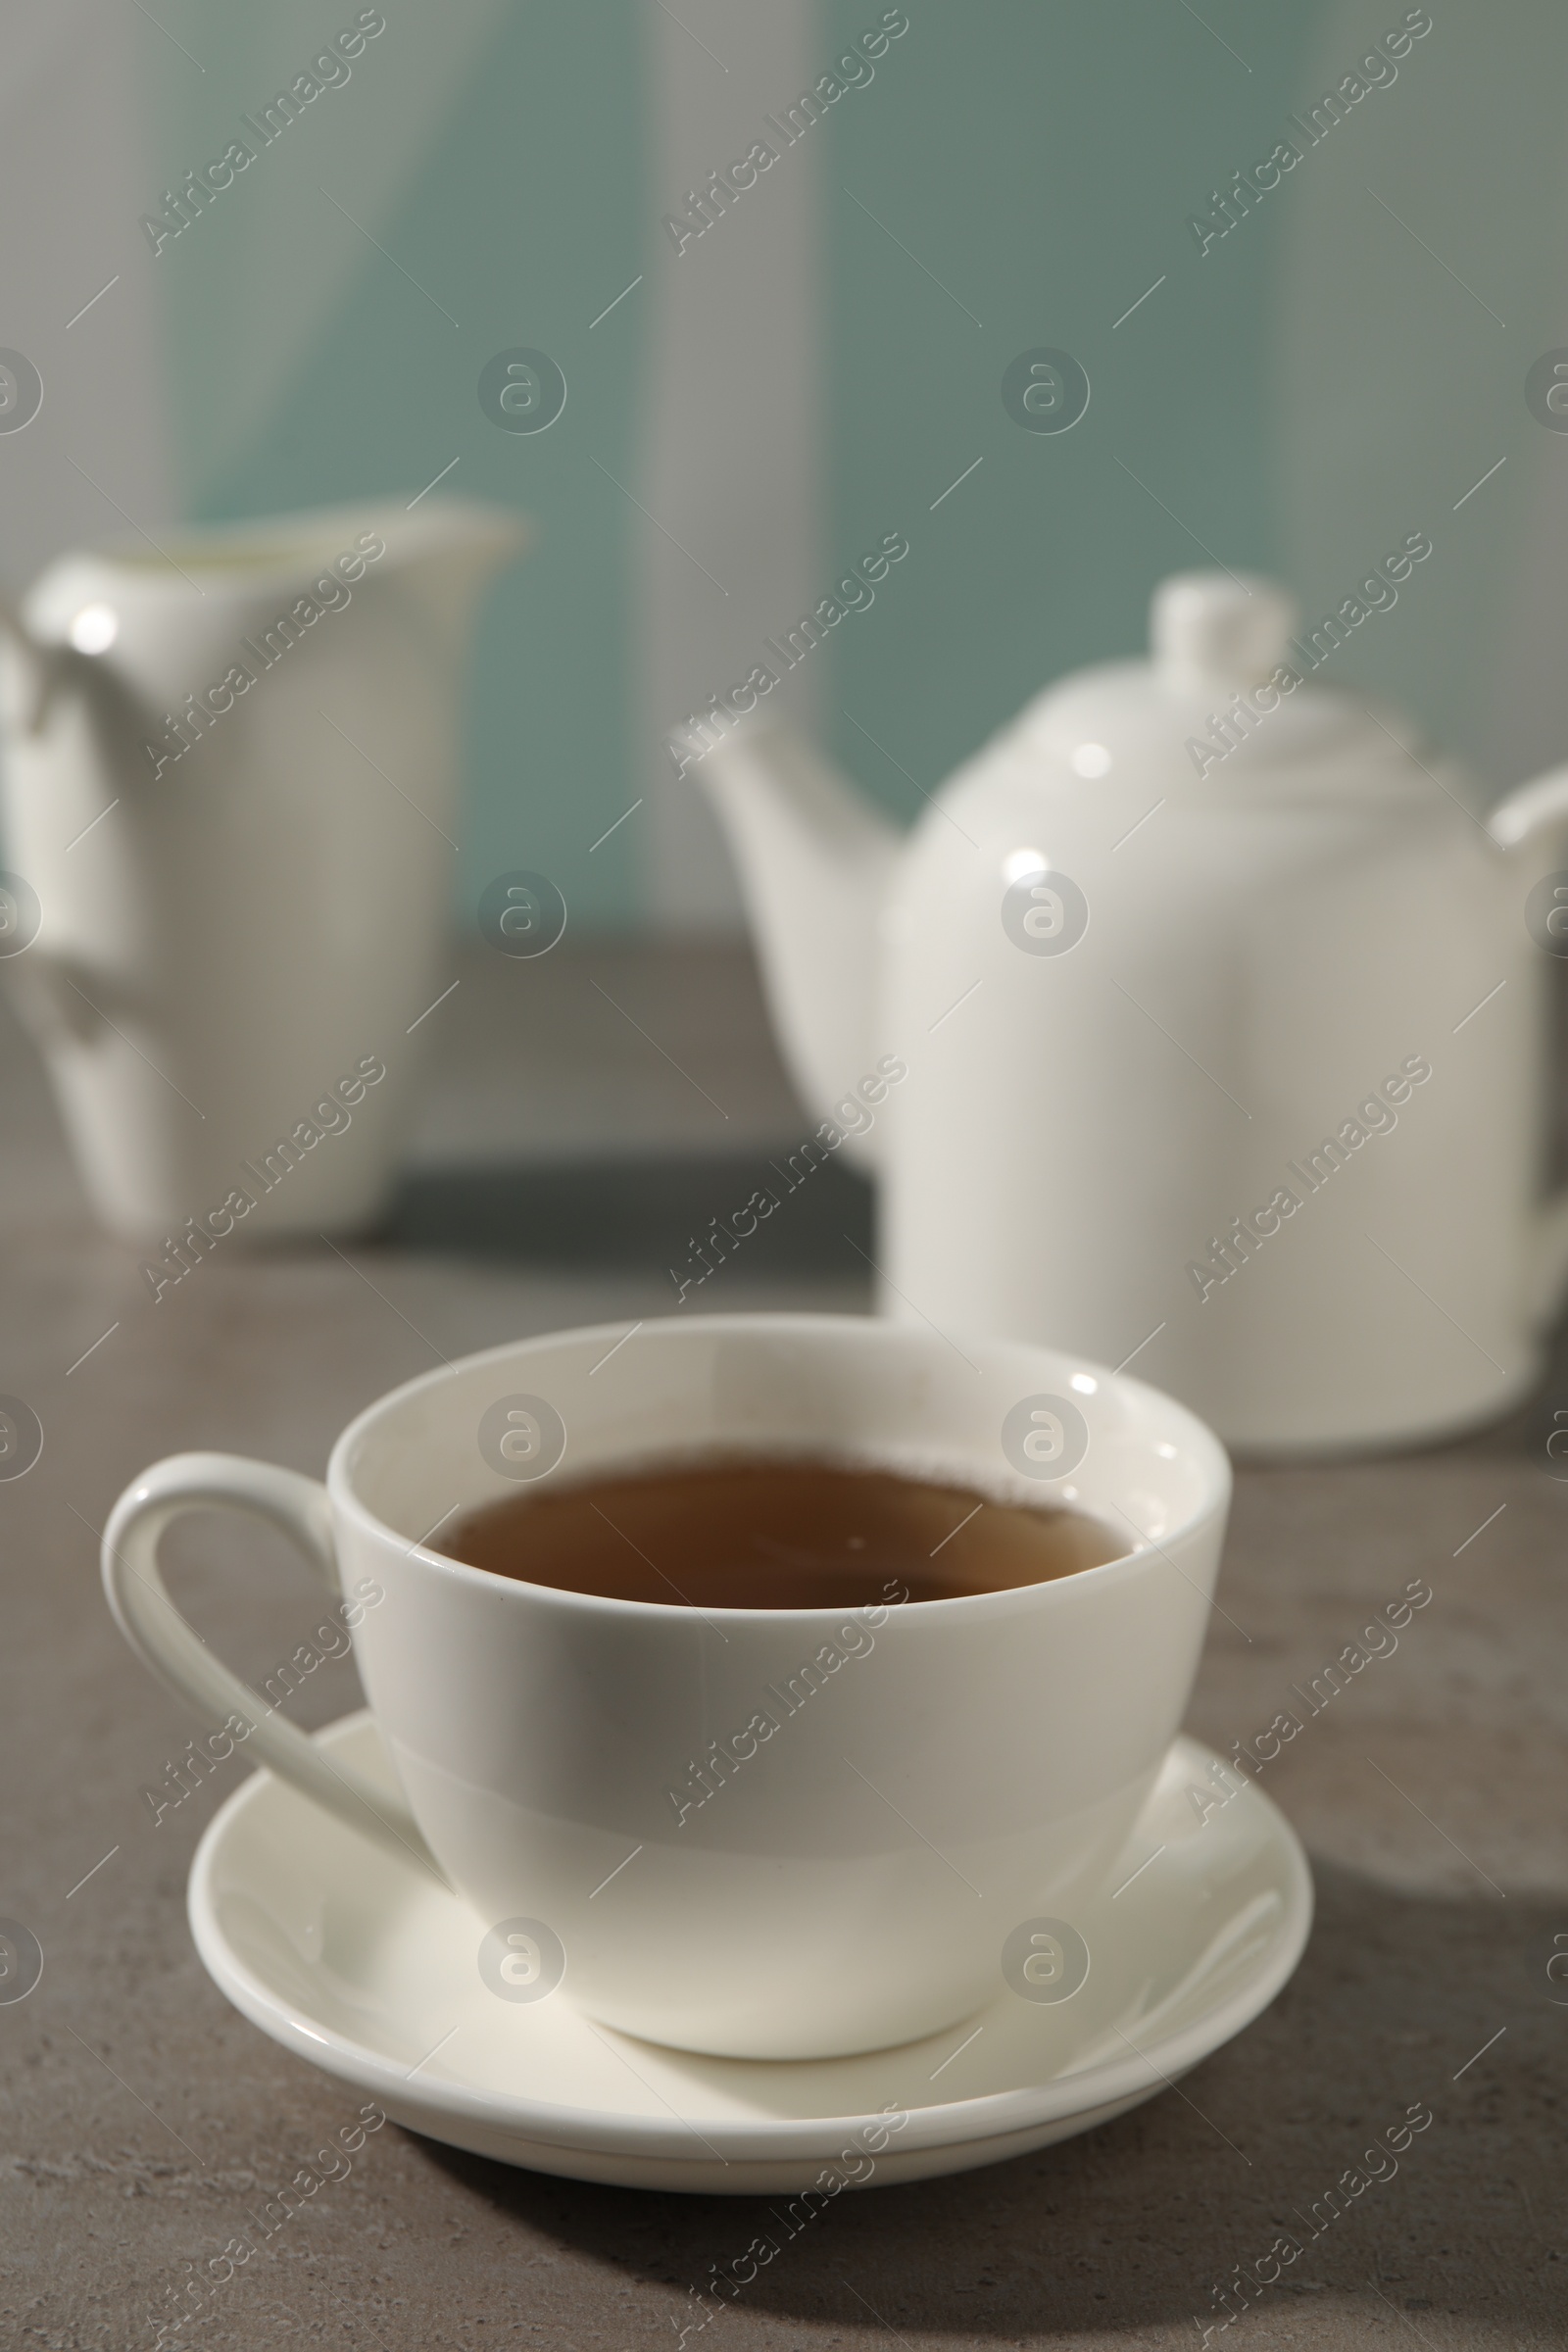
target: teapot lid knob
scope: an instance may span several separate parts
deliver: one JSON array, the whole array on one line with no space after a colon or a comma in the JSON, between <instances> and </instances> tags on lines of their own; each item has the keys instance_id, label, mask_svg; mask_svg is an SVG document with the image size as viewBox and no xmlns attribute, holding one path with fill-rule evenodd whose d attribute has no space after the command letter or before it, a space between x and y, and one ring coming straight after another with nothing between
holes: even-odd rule
<instances>
[{"instance_id":1,"label":"teapot lid knob","mask_svg":"<svg viewBox=\"0 0 1568 2352\"><path fill-rule=\"evenodd\" d=\"M1258 574L1237 576L1223 571L1195 571L1169 577L1156 588L1152 607L1151 635L1155 665L1163 681L1179 692L1211 695L1218 689L1257 684L1286 659L1288 644L1298 623L1298 608L1286 589Z\"/></svg>"}]
</instances>

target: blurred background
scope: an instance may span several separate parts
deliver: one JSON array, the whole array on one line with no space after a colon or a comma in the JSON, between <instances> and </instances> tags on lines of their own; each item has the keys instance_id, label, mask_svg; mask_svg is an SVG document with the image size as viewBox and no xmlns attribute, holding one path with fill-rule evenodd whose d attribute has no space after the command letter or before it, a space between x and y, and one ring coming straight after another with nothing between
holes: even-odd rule
<instances>
[{"instance_id":1,"label":"blurred background","mask_svg":"<svg viewBox=\"0 0 1568 2352\"><path fill-rule=\"evenodd\" d=\"M11 222L6 335L43 375L44 407L26 433L0 438L4 579L18 591L60 550L145 528L418 494L429 482L527 512L538 537L487 603L467 703L457 918L468 924L490 876L528 866L558 883L577 932L725 932L740 922L731 872L692 779L674 776L665 729L729 683L885 533L905 533L911 553L789 681L802 714L891 811L910 816L956 760L1062 669L1141 646L1150 588L1164 572L1214 559L1281 573L1313 614L1338 603L1388 544L1424 529L1436 556L1335 658L1334 676L1391 691L1499 791L1568 744L1568 684L1549 615L1565 592L1565 445L1525 408L1526 369L1568 332L1555 264L1566 203L1557 102L1568 24L1543 0L1451 8L1236 227L1201 251L1189 222L1403 16L1344 0L1148 0L888 11L908 27L699 236L691 196L748 150L882 13L875 1L451 0L440 11L276 0L264 11L220 11L195 0L64 0L12 21L1 102L0 201ZM309 66L324 38L373 18L385 25L239 178L158 251L142 221ZM1092 382L1090 410L1070 435L1019 431L999 397L1007 362L1039 344L1070 350ZM518 345L545 351L566 377L566 407L547 432L498 430L476 394L486 361Z\"/></svg>"}]
</instances>

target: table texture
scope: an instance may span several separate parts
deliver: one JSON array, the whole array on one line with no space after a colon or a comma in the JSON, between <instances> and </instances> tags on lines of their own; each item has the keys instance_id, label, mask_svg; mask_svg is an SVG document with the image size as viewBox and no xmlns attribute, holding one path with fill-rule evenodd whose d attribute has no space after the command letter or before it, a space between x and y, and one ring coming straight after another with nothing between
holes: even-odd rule
<instances>
[{"instance_id":1,"label":"table texture","mask_svg":"<svg viewBox=\"0 0 1568 2352\"><path fill-rule=\"evenodd\" d=\"M213 1446L320 1473L331 1437L363 1403L444 1356L564 1326L672 1311L671 1262L812 1124L779 1070L749 959L718 946L569 948L536 966L473 956L432 1029L423 1112L385 1230L346 1243L218 1253L154 1310L132 1250L92 1228L32 1049L0 1014L0 1390L27 1400L47 1432L36 1468L0 1488L5 1851L0 1909L42 1944L44 1976L26 1999L0 2005L0 2345L75 2352L252 2352L270 2343L436 2349L676 2345L713 2270L743 2251L764 2217L743 2200L641 2195L509 2170L387 2127L245 2267L211 2286L249 2208L306 2164L360 2101L255 2032L210 1984L188 1939L183 1885L198 1836L246 1767L237 1756L155 1823L145 1796L196 1728L130 1659L100 1596L95 1538L120 1488L163 1453ZM1568 2335L1564 2130L1568 2117L1568 1464L1546 1450L1568 1370L1561 1348L1537 1398L1509 1420L1456 1446L1325 1466L1245 1466L1189 1728L1224 1754L1261 1731L1415 1578L1434 1597L1288 1743L1263 1780L1310 1849L1320 1910L1299 1973L1258 2023L1171 2090L1100 2132L991 2170L840 2198L709 2323L707 2347L1202 2345L1537 2347ZM202 1633L245 1673L258 1677L316 1621L308 1573L278 1540L202 1518L171 1538L172 1585ZM704 1306L866 1309L874 1246L869 1191L833 1165L792 1214L712 1278ZM1364 2183L1268 2289L1234 2289L1348 2172ZM321 1665L291 1704L314 1727L361 1703L347 1661ZM1364 2149L1418 2104L1434 2119L1380 2180L1358 2170Z\"/></svg>"}]
</instances>

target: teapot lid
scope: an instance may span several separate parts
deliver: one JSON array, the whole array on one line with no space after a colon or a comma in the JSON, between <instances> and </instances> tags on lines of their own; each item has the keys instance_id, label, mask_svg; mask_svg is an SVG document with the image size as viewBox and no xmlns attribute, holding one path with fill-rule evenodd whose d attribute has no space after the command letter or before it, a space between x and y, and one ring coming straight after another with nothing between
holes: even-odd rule
<instances>
[{"instance_id":1,"label":"teapot lid","mask_svg":"<svg viewBox=\"0 0 1568 2352\"><path fill-rule=\"evenodd\" d=\"M1055 683L1029 705L1018 720L1021 749L1061 758L1074 774L1091 779L1147 761L1168 765L1172 755L1198 775L1244 773L1254 780L1260 768L1311 759L1314 764L1381 763L1416 752L1422 739L1411 723L1386 709L1369 710L1367 695L1314 682L1312 676L1349 633L1349 623L1337 615L1303 635L1298 604L1286 589L1262 575L1204 570L1172 575L1159 584L1152 602L1150 659L1094 665Z\"/></svg>"}]
</instances>

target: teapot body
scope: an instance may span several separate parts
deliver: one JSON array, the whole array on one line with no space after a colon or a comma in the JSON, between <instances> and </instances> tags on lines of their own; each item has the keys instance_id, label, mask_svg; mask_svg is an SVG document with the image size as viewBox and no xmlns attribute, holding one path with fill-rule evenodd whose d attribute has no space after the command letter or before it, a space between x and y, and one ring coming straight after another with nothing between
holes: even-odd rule
<instances>
[{"instance_id":1,"label":"teapot body","mask_svg":"<svg viewBox=\"0 0 1568 2352\"><path fill-rule=\"evenodd\" d=\"M882 1031L909 1064L884 1114L883 1306L947 1329L1041 1340L1133 1371L1182 1397L1235 1446L1265 1451L1381 1445L1465 1426L1501 1410L1536 1375L1529 1256L1542 1179L1543 961L1521 922L1522 891L1503 856L1413 762L1351 781L1297 760L1263 771L1239 753L1223 774L1045 779L1013 730L963 771L910 838L884 911Z\"/></svg>"}]
</instances>

